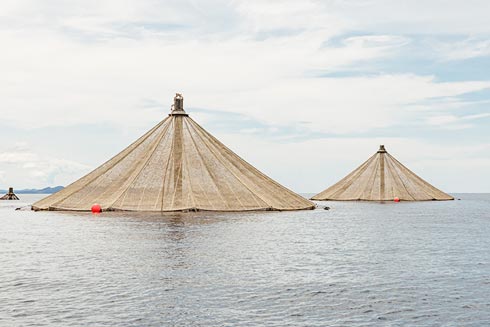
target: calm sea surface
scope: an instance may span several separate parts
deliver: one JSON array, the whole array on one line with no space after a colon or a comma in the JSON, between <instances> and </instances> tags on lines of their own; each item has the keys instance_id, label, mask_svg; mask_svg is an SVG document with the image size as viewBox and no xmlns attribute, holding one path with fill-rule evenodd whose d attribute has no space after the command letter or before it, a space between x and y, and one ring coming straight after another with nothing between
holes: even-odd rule
<instances>
[{"instance_id":1,"label":"calm sea surface","mask_svg":"<svg viewBox=\"0 0 490 327\"><path fill-rule=\"evenodd\" d=\"M14 211L14 207L30 203L42 197L38 195L20 195L21 201L0 201L0 326L490 326L490 194L457 194L461 201L405 203L377 203L327 202L331 210L234 214L149 214L105 213L101 215L45 212Z\"/></svg>"}]
</instances>

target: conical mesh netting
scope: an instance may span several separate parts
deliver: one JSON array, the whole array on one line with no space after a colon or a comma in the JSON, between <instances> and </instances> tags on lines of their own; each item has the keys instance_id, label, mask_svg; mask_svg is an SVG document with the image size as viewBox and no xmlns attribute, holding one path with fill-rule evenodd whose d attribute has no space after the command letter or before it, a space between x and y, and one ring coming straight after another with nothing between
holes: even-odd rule
<instances>
[{"instance_id":1,"label":"conical mesh netting","mask_svg":"<svg viewBox=\"0 0 490 327\"><path fill-rule=\"evenodd\" d=\"M34 204L33 208L37 210L89 210L93 203L99 203L104 210L165 211L198 210L223 211L270 210L297 210L314 208L314 204L282 186L260 172L231 151L185 114L171 115L119 154L92 172L62 190Z\"/></svg>"},{"instance_id":2,"label":"conical mesh netting","mask_svg":"<svg viewBox=\"0 0 490 327\"><path fill-rule=\"evenodd\" d=\"M398 197L400 200L409 201L444 200L453 200L454 198L431 185L415 174L386 152L382 145L379 151L351 173L335 184L311 198L314 200L338 200L345 201L354 200L377 201L388 201Z\"/></svg>"}]
</instances>

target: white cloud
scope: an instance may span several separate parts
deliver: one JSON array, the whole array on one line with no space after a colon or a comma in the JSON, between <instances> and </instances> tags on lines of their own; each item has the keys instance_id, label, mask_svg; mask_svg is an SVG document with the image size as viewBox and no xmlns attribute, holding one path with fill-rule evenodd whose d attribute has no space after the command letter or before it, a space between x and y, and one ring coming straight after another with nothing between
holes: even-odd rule
<instances>
[{"instance_id":1,"label":"white cloud","mask_svg":"<svg viewBox=\"0 0 490 327\"><path fill-rule=\"evenodd\" d=\"M18 188L43 187L47 186L64 185L72 181L77 178L82 174L88 172L90 167L70 160L49 157L28 149L28 145L25 144L21 146L16 146L5 149L0 149L0 166L2 174L0 174L0 180L3 184L14 185Z\"/></svg>"},{"instance_id":2,"label":"white cloud","mask_svg":"<svg viewBox=\"0 0 490 327\"><path fill-rule=\"evenodd\" d=\"M373 47L375 48L380 47L384 47L389 48L393 46L399 47L406 45L411 41L407 37L392 35L366 35L364 36L360 36L348 37L342 42L347 45L357 45L358 47L365 48Z\"/></svg>"},{"instance_id":3,"label":"white cloud","mask_svg":"<svg viewBox=\"0 0 490 327\"><path fill-rule=\"evenodd\" d=\"M440 59L448 61L464 60L474 58L481 57L490 56L490 37L483 38L485 39L472 37L462 40L454 41L450 42L448 41L444 42L435 40L432 40L431 46L436 53Z\"/></svg>"},{"instance_id":4,"label":"white cloud","mask_svg":"<svg viewBox=\"0 0 490 327\"><path fill-rule=\"evenodd\" d=\"M467 92L476 91L490 87L490 82L476 82L438 83L431 77L423 77L412 75L382 75L373 77L329 78L309 78L285 79L248 93L244 91L239 92L226 102L218 97L213 97L203 103L208 106L219 104L219 109L224 110L231 108L240 112L248 114L264 121L282 124L301 121L311 122L307 126L316 131L332 133L346 133L364 131L410 122L422 115L417 103L434 98L450 96L457 96ZM411 110L414 105L416 110Z\"/></svg>"},{"instance_id":5,"label":"white cloud","mask_svg":"<svg viewBox=\"0 0 490 327\"><path fill-rule=\"evenodd\" d=\"M450 128L471 128L476 120L464 112L469 103L461 95L490 88L490 81L441 82L436 76L419 76L410 72L395 74L373 72L372 60L382 64L403 54L422 56L436 49L420 49L416 41L419 34L437 36L467 33L473 35L462 43L442 43L440 48L447 58L460 59L488 55L487 36L490 32L487 14L490 3L486 1L457 2L453 1L400 2L384 0L317 1L313 0L245 1L205 0L201 1L153 0L132 1L4 0L0 5L0 43L5 50L0 52L1 124L17 130L18 137L39 127L71 126L94 123L117 126L121 133L153 124L165 117L175 91L184 92L186 106L239 113L274 127L297 125L309 131L348 135L392 126L420 124ZM0 154L0 169L7 173L3 177L17 182L42 186L55 176L62 185L88 168L64 158L62 154L56 153L56 160L48 156L58 151L40 142L38 149L10 150ZM263 155L273 147L285 151L270 166L287 161L291 153L304 153L304 158L317 174L326 161L334 176L339 176L341 167L333 167L342 157L358 151L369 154L373 145L384 140L368 138L344 140L331 139L279 146L274 142L265 140L257 145ZM197 111L194 116L204 125L211 116ZM349 151L337 151L333 158L327 154L341 145L349 147ZM393 140L398 148L411 147L410 142ZM248 148L248 140L241 139L234 149ZM281 175L294 166L285 165L277 171ZM239 129L250 138L254 128ZM311 189L292 181L293 186L306 191ZM349 77L334 77L336 73L351 72ZM96 150L98 154L113 152L120 149ZM357 71L370 71L371 75L353 75ZM58 141L65 144L72 141L60 137ZM14 164L20 172L13 177ZM305 170L303 176L315 177ZM439 147L432 144L429 152ZM326 152L317 156L315 150ZM314 152L300 152L307 148Z\"/></svg>"},{"instance_id":6,"label":"white cloud","mask_svg":"<svg viewBox=\"0 0 490 327\"><path fill-rule=\"evenodd\" d=\"M310 31L322 31L325 37L333 36L347 29L349 24L348 21L332 12L324 8L321 2L315 1L297 1L293 0L271 1L250 0L248 1L236 1L237 5L236 9L238 13L243 20L241 26L247 33L261 33L269 31L276 32L283 30Z\"/></svg>"},{"instance_id":7,"label":"white cloud","mask_svg":"<svg viewBox=\"0 0 490 327\"><path fill-rule=\"evenodd\" d=\"M437 35L486 34L490 33L490 27L487 23L490 6L490 2L483 0L470 0L466 1L444 0L414 1L372 0L351 0L347 1L317 1L323 4L325 10L333 11L336 15L345 19L360 30L369 30L375 32L382 32L389 29L393 33L416 35L425 34Z\"/></svg>"},{"instance_id":8,"label":"white cloud","mask_svg":"<svg viewBox=\"0 0 490 327\"><path fill-rule=\"evenodd\" d=\"M174 91L183 91L187 105L243 113L271 124L285 124L297 122L299 110L305 121L313 121L311 128L321 131L343 133L389 126L410 116L409 105L435 97L455 96L490 87L489 82L471 82L437 83L434 78L411 75L383 75L347 78L322 78L304 77L305 73L317 71L334 71L362 60L387 56L404 42L390 37L348 39L343 47L322 48L320 41L308 45L310 34L299 34L286 39L277 39L267 42L234 39L220 42L185 41L177 44L170 44L157 40L118 40L106 44L84 45L65 40L55 35L25 43L23 38L3 35L4 41L17 50L0 64L4 77L0 83L4 94L2 106L11 109L3 114L3 122L25 127L62 125L95 122L114 124L121 126L140 126L164 117L167 108L144 107L142 99L156 99L169 105Z\"/></svg>"},{"instance_id":9,"label":"white cloud","mask_svg":"<svg viewBox=\"0 0 490 327\"><path fill-rule=\"evenodd\" d=\"M473 125L469 122L480 119L490 117L490 113L483 113L481 114L477 114L461 116L451 115L439 115L430 117L426 120L427 124L453 130L458 129L464 129L473 127Z\"/></svg>"},{"instance_id":10,"label":"white cloud","mask_svg":"<svg viewBox=\"0 0 490 327\"><path fill-rule=\"evenodd\" d=\"M0 37L1 42L16 50L5 58L0 65L4 77L0 83L4 93L3 106L11 109L3 114L3 121L18 126L44 126L73 124L95 120L122 125L144 123L164 115L164 108L159 112L141 107L142 100L147 98L170 102L174 91L182 90L191 105L238 112L242 109L233 101L247 94L249 100L241 102L241 106L254 106L265 90L276 86L292 88L299 91L280 95L293 101L301 99L305 73L317 71L332 71L359 61L386 56L387 49L399 46L383 42L378 46L357 41L349 41L342 47L322 48L323 38L309 34L301 34L285 39L277 39L267 42L234 39L217 42L209 41L185 41L175 44L156 39L146 40L117 40L102 44L80 44L55 34L29 36L25 33L2 33ZM318 79L311 86L327 100L330 94L337 91L332 83ZM328 87L330 92L323 93Z\"/></svg>"},{"instance_id":11,"label":"white cloud","mask_svg":"<svg viewBox=\"0 0 490 327\"><path fill-rule=\"evenodd\" d=\"M270 3L261 1L240 1L232 3L220 1L188 2L140 2L90 1L75 5L65 1L50 1L43 5L29 1L7 3L7 16L19 25L25 20L26 28L4 28L0 35L0 43L13 50L1 54L0 67L3 77L0 83L3 93L2 107L10 109L3 114L3 123L25 127L79 124L94 121L122 126L140 126L163 117L167 108L143 107L143 99L156 99L169 105L174 91L183 91L188 105L244 113L271 124L287 124L296 122L298 109L306 117L315 117L311 127L320 131L343 133L389 126L410 117L412 106L432 97L448 97L488 88L490 84L485 82L436 83L433 78L410 75L382 75L352 78L311 78L320 73L333 72L394 55L411 41L408 37L397 35L360 35L347 37L338 45L327 43L333 37L367 21L361 19L356 25L343 15L343 9L356 10L370 10L376 3L352 0L346 4L329 6L317 1L288 1ZM143 27L156 22L163 24L188 24L190 29L163 35L155 30L131 39L126 26L138 25ZM229 24L236 33L230 34L224 29L198 29L208 22L208 12L214 12L216 8L223 8L216 15L232 13L238 18ZM263 41L255 37L264 31L288 30L293 25L298 31ZM72 35L71 30L90 35L98 42L91 42ZM407 10L415 10L412 4Z\"/></svg>"}]
</instances>

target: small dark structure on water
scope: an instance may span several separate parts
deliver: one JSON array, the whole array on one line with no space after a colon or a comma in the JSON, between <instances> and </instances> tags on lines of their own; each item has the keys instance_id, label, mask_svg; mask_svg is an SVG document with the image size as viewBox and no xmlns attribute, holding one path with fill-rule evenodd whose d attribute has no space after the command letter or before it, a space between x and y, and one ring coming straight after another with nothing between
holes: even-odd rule
<instances>
[{"instance_id":1,"label":"small dark structure on water","mask_svg":"<svg viewBox=\"0 0 490 327\"><path fill-rule=\"evenodd\" d=\"M0 197L0 200L19 200L19 199L15 194L12 187L10 187L8 193L2 197Z\"/></svg>"}]
</instances>

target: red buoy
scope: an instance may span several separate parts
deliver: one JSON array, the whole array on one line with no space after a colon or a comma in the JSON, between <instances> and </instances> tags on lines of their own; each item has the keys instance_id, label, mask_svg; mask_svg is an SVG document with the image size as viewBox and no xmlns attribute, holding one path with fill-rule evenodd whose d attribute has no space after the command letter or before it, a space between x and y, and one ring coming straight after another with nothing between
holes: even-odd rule
<instances>
[{"instance_id":1,"label":"red buoy","mask_svg":"<svg viewBox=\"0 0 490 327\"><path fill-rule=\"evenodd\" d=\"M101 213L102 211L101 206L99 204L96 204L92 205L91 209L92 213Z\"/></svg>"},{"instance_id":2,"label":"red buoy","mask_svg":"<svg viewBox=\"0 0 490 327\"><path fill-rule=\"evenodd\" d=\"M397 197L395 197L394 200L394 202L400 202L400 199Z\"/></svg>"}]
</instances>

